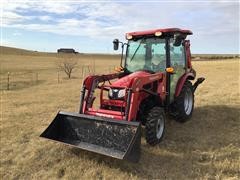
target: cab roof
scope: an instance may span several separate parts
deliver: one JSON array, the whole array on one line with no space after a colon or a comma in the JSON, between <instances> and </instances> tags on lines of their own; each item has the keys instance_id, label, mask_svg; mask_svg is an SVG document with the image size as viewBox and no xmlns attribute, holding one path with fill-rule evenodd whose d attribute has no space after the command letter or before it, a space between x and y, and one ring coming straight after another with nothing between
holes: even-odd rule
<instances>
[{"instance_id":1,"label":"cab roof","mask_svg":"<svg viewBox=\"0 0 240 180\"><path fill-rule=\"evenodd\" d=\"M191 35L193 34L192 31L178 28L166 28L164 29L156 29L143 31L139 31L126 33L126 36L130 35L134 37L141 36L149 35L153 35L157 32L160 32L164 34L171 34L180 33L186 35Z\"/></svg>"}]
</instances>

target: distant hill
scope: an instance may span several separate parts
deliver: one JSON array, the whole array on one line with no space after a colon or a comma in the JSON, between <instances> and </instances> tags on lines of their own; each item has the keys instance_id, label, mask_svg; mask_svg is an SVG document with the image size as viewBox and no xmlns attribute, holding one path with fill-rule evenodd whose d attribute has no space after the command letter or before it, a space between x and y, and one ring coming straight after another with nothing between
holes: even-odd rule
<instances>
[{"instance_id":1,"label":"distant hill","mask_svg":"<svg viewBox=\"0 0 240 180\"><path fill-rule=\"evenodd\" d=\"M46 52L41 52L29 50L17 48L12 47L0 46L0 56L1 54L6 55L16 55L39 56L55 56L59 55L61 56L62 54ZM99 58L109 58L107 59L116 58L120 58L120 55L116 54L107 54L87 53L76 53L78 54L73 54L76 56L90 58L98 59Z\"/></svg>"},{"instance_id":2,"label":"distant hill","mask_svg":"<svg viewBox=\"0 0 240 180\"><path fill-rule=\"evenodd\" d=\"M16 48L12 47L0 46L0 54L9 55L23 55L38 56L50 56L55 54L56 53L51 53L41 52L28 50L24 49Z\"/></svg>"},{"instance_id":3,"label":"distant hill","mask_svg":"<svg viewBox=\"0 0 240 180\"><path fill-rule=\"evenodd\" d=\"M7 55L18 55L37 56L55 56L59 55L58 53L42 52L28 50L24 49L9 47L4 46L0 46L0 54ZM203 60L220 59L228 59L239 58L239 54L192 54L192 60ZM90 58L96 59L100 58L109 58L107 59L115 58L119 59L121 55L117 54L106 54L88 53L79 53L74 55L76 56Z\"/></svg>"}]
</instances>

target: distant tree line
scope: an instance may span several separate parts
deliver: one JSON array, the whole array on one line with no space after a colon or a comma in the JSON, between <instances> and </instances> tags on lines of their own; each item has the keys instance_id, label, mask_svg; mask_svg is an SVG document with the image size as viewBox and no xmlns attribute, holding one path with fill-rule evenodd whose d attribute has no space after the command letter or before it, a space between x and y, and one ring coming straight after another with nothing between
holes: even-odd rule
<instances>
[{"instance_id":1,"label":"distant tree line","mask_svg":"<svg viewBox=\"0 0 240 180\"><path fill-rule=\"evenodd\" d=\"M192 55L193 60L196 59L196 60L199 59L230 59L239 58L240 56L238 55Z\"/></svg>"}]
</instances>

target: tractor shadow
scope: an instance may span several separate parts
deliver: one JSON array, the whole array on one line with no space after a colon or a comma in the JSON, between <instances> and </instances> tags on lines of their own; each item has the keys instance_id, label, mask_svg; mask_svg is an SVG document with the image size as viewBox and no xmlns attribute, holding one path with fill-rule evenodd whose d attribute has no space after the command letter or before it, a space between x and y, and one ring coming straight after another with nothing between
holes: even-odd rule
<instances>
[{"instance_id":1,"label":"tractor shadow","mask_svg":"<svg viewBox=\"0 0 240 180\"><path fill-rule=\"evenodd\" d=\"M152 147L145 143L145 139L143 137L141 147L142 149L140 161L137 163L132 163L127 161L123 161L74 148L70 148L70 151L78 157L84 155L90 160L95 161L110 168L119 169L123 172L130 173L141 178L154 178L161 177L165 178L169 177L173 174L190 170L195 166L206 169L206 174L208 168L212 168L210 163L209 165L203 164L202 166L203 160L205 164L210 159L206 157L202 158L202 154L210 149L216 149L224 147L230 144L239 144L238 132L240 125L239 121L240 113L240 109L236 107L224 106L216 106L208 105L210 106L196 107L190 121L183 123L179 123L171 119L167 119L165 135L164 139L159 145ZM177 173L175 168L178 168ZM144 133L144 128L142 132Z\"/></svg>"}]
</instances>

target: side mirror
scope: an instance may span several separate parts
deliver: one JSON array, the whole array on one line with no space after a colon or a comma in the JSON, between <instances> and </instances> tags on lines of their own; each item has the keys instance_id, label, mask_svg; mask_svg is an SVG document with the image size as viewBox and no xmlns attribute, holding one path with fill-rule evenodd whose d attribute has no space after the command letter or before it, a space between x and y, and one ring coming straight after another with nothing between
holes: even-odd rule
<instances>
[{"instance_id":1,"label":"side mirror","mask_svg":"<svg viewBox=\"0 0 240 180\"><path fill-rule=\"evenodd\" d=\"M118 39L114 39L113 42L114 50L118 50L119 46L119 40Z\"/></svg>"}]
</instances>

